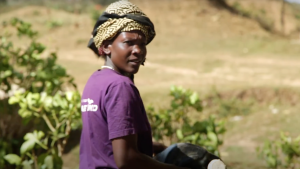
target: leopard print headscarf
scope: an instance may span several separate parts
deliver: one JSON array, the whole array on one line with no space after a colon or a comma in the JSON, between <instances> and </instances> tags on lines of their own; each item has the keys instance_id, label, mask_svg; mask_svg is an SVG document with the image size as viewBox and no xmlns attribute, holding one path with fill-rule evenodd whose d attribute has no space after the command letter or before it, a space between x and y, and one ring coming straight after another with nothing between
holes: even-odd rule
<instances>
[{"instance_id":1,"label":"leopard print headscarf","mask_svg":"<svg viewBox=\"0 0 300 169\"><path fill-rule=\"evenodd\" d=\"M92 40L94 44L97 49L102 45L103 41L112 39L120 32L136 30L140 30L144 34L146 38L147 44L150 43L155 36L155 32L153 24L147 16L135 5L126 0L121 0L111 4L107 7L105 11L99 18L94 28L94 31L92 35ZM90 42L89 48L91 44Z\"/></svg>"}]
</instances>

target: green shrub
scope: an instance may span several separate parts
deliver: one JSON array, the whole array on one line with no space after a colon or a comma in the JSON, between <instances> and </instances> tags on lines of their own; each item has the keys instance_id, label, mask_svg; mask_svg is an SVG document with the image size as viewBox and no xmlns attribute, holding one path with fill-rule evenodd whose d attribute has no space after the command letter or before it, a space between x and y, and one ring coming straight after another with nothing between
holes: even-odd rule
<instances>
[{"instance_id":1,"label":"green shrub","mask_svg":"<svg viewBox=\"0 0 300 169\"><path fill-rule=\"evenodd\" d=\"M202 120L196 120L191 118L191 114L196 113L201 113L202 109L202 103L197 93L190 90L187 90L180 87L176 87L172 86L170 94L172 98L169 108L161 109L157 111L151 106L147 108L147 112L148 116L153 132L153 136L156 141L161 141L166 140L170 142L170 143L187 142L205 147L208 151L220 156L219 147L223 142L220 137L226 130L224 126L224 121L217 121L212 115L208 119Z\"/></svg>"},{"instance_id":2,"label":"green shrub","mask_svg":"<svg viewBox=\"0 0 300 169\"><path fill-rule=\"evenodd\" d=\"M4 26L11 26L16 28L19 38L28 38L30 41L25 48L15 47L13 42L9 41L11 34L5 33L0 36L0 88L5 94L4 99L0 101L1 103L8 102L0 105L1 110L9 111L0 113L11 116L10 107L16 107L12 104L17 104L19 109L18 114L23 120L23 124L34 124L33 132L24 133L24 141L18 140L20 147L13 147L14 145L10 143L12 139L9 134L14 130L10 128L8 132L1 132L0 149L0 168L9 168L3 160L4 159L18 168L62 168L62 163L61 156L67 141L70 131L81 127L80 108L80 95L74 82L74 78L67 74L65 69L56 63L57 58L56 53L51 53L48 57L42 58L41 55L47 49L44 45L36 41L38 32L32 30L30 24L15 18L8 23L3 24ZM66 90L73 88L73 91ZM20 151L13 151L17 148ZM18 88L13 90L14 86ZM21 130L21 124L19 129L15 130Z\"/></svg>"},{"instance_id":3,"label":"green shrub","mask_svg":"<svg viewBox=\"0 0 300 169\"><path fill-rule=\"evenodd\" d=\"M266 141L263 147L258 147L257 150L258 156L265 161L268 167L276 169L283 168L291 169L298 168L300 167L300 136L299 136L295 138L294 139L287 135L282 132L281 131L280 137L281 135L280 140L276 141Z\"/></svg>"}]
</instances>

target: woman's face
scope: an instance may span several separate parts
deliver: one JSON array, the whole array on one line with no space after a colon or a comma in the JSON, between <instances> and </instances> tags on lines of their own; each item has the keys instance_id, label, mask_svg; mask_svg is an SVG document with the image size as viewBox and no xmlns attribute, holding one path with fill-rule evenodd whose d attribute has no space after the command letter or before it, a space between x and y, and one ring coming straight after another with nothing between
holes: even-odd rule
<instances>
[{"instance_id":1,"label":"woman's face","mask_svg":"<svg viewBox=\"0 0 300 169\"><path fill-rule=\"evenodd\" d=\"M144 35L141 31L132 31L128 32L121 32L109 46L108 44L108 48L110 51L111 57L111 61L113 62L115 69L121 73L122 74L126 73L133 74L137 73L141 64L145 59L147 53L146 46L146 39Z\"/></svg>"}]
</instances>

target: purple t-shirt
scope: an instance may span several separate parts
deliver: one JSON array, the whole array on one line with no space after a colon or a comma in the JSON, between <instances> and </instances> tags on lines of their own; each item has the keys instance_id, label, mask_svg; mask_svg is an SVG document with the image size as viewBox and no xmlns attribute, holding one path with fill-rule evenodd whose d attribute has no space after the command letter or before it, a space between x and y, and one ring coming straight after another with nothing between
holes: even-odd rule
<instances>
[{"instance_id":1,"label":"purple t-shirt","mask_svg":"<svg viewBox=\"0 0 300 169\"><path fill-rule=\"evenodd\" d=\"M152 157L153 150L152 147L152 139L151 130L142 100L138 90L130 79L110 69L101 69L103 70L96 71L89 79L83 92L81 103L82 120L83 124L80 145L80 169L117 169L113 154L111 141L112 139L134 134L138 134L138 150L142 153Z\"/></svg>"}]
</instances>

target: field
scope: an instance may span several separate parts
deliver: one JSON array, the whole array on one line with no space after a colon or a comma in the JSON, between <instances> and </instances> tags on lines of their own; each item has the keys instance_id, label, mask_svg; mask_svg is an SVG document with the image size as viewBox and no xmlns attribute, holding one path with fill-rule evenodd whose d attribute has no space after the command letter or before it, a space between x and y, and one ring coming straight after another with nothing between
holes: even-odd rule
<instances>
[{"instance_id":1,"label":"field","mask_svg":"<svg viewBox=\"0 0 300 169\"><path fill-rule=\"evenodd\" d=\"M197 91L204 101L215 92L222 96L223 100L235 98L237 108L244 108L248 110L248 114L230 114L229 110L225 116L228 130L224 138L224 144L221 149L221 155L230 168L241 169L256 169L265 168L263 162L256 157L256 146L262 146L265 140L278 138L280 130L287 132L294 136L299 135L298 127L300 122L299 110L300 92L300 57L300 33L295 33L288 37L284 37L270 33L261 28L257 22L240 16L234 15L224 10L217 9L203 1L190 0L183 3L177 0L175 4L168 1L152 1L133 1L153 20L158 35L148 47L147 61L135 77L136 84L146 105L153 105L157 107L164 107L169 101L168 93L171 85L177 85ZM93 25L90 13L77 14L39 6L28 6L0 14L0 22L13 17L19 17L33 24L33 28L40 31L39 41L47 45L49 51L58 51L59 63L66 67L69 73L75 76L80 92L82 91L89 76L103 65L103 60L96 58L90 50L86 47ZM72 169L78 167L78 146L64 156L65 169ZM206 106L203 113L216 113L215 107ZM26 45L26 41L18 40L18 45ZM247 104L250 99L251 104Z\"/></svg>"}]
</instances>

